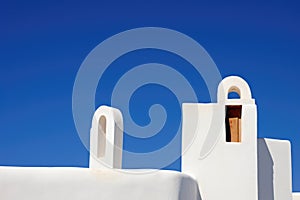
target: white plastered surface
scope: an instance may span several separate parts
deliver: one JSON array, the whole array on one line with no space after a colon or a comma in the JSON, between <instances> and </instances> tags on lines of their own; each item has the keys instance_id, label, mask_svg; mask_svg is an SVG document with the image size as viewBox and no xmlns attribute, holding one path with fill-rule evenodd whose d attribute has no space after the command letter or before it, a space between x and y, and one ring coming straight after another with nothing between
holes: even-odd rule
<instances>
[{"instance_id":1,"label":"white plastered surface","mask_svg":"<svg viewBox=\"0 0 300 200\"><path fill-rule=\"evenodd\" d=\"M200 200L198 189L197 182L186 174L173 171L156 171L149 173L141 173L141 171L129 173L113 170L78 168L54 168L20 167L0 167L0 200L83 200L97 200L101 199L106 200L118 200L122 199L127 200L169 200Z\"/></svg>"},{"instance_id":2,"label":"white plastered surface","mask_svg":"<svg viewBox=\"0 0 300 200\"><path fill-rule=\"evenodd\" d=\"M300 193L293 193L293 200L300 200Z\"/></svg>"}]
</instances>

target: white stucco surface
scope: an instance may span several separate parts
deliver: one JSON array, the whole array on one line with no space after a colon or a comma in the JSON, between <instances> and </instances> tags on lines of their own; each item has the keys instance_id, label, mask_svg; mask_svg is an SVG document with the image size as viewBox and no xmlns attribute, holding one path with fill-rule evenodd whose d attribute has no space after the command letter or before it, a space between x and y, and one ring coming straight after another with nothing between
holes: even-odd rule
<instances>
[{"instance_id":1,"label":"white stucco surface","mask_svg":"<svg viewBox=\"0 0 300 200\"><path fill-rule=\"evenodd\" d=\"M258 139L258 144L259 178L259 185L260 199L267 200L275 200L292 199L292 175L291 168L292 170L291 161L291 149L290 142L286 140L280 140L264 138L265 139Z\"/></svg>"},{"instance_id":2,"label":"white stucco surface","mask_svg":"<svg viewBox=\"0 0 300 200\"><path fill-rule=\"evenodd\" d=\"M113 170L78 168L42 168L0 167L0 200L59 200L97 200L101 199L106 200L118 200L122 199L135 200L168 200L199 200L200 198L196 181L187 175L173 171L157 171L149 173L126 173Z\"/></svg>"},{"instance_id":3,"label":"white stucco surface","mask_svg":"<svg viewBox=\"0 0 300 200\"><path fill-rule=\"evenodd\" d=\"M241 200L255 200L258 198L257 187L257 115L256 106L252 98L249 87L245 81L238 77L227 77L220 83L218 91L218 103L191 103L183 104L183 117L182 144L183 148L188 150L182 154L182 172L189 174L197 179L201 196L205 200L218 200L222 199ZM225 113L227 105L242 105L241 118L241 142L226 142ZM241 95L241 99L227 99L228 93L232 91L237 92Z\"/></svg>"},{"instance_id":4,"label":"white stucco surface","mask_svg":"<svg viewBox=\"0 0 300 200\"><path fill-rule=\"evenodd\" d=\"M182 172L162 170L122 170L123 125L122 113L118 109L106 106L101 106L95 111L91 125L90 134L90 168L72 168L68 167L60 168L34 167L0 167L0 200L83 200L97 200L101 199L118 200L216 200L224 199L228 200L300 200L300 193L292 193L291 152L290 141L270 139L257 139L257 108L249 86L241 77L232 76L223 79L218 88L218 103L184 103L182 107ZM228 93L235 92L239 94L240 99L228 99ZM238 109L233 112L238 113L238 117L230 115L231 108ZM237 120L236 125L228 124L229 118ZM228 127L235 130L234 134L228 130ZM231 136L235 134L239 136L232 139Z\"/></svg>"},{"instance_id":5,"label":"white stucco surface","mask_svg":"<svg viewBox=\"0 0 300 200\"><path fill-rule=\"evenodd\" d=\"M293 200L300 200L300 193L293 193Z\"/></svg>"},{"instance_id":6,"label":"white stucco surface","mask_svg":"<svg viewBox=\"0 0 300 200\"><path fill-rule=\"evenodd\" d=\"M122 168L122 159L123 137L123 120L122 113L117 109L112 107L104 106L100 106L95 112L92 121L90 132L90 151L89 168L113 168L118 169Z\"/></svg>"}]
</instances>

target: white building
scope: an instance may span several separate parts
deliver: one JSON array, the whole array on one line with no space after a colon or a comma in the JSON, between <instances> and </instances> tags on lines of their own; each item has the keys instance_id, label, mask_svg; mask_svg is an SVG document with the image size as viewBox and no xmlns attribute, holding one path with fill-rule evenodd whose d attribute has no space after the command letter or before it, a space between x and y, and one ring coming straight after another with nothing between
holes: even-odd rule
<instances>
[{"instance_id":1,"label":"white building","mask_svg":"<svg viewBox=\"0 0 300 200\"><path fill-rule=\"evenodd\" d=\"M26 200L63 200L70 199L74 200L123 199L138 200L142 199L161 200L165 199L184 200L218 200L222 199L239 200L300 200L299 194L292 194L291 165L291 147L288 141L269 139L257 139L257 109L248 84L242 79L238 77L227 77L220 84L218 90L218 102L206 104L196 103L183 104L182 157L182 172L167 171L159 170L141 174L142 170L132 170L133 174L121 169L122 159L123 133L123 121L121 112L114 108L102 106L96 110L92 122L90 148L90 168L44 168L0 167L0 200L15 200L19 199ZM240 99L228 99L228 93L235 92L239 94Z\"/></svg>"},{"instance_id":2,"label":"white building","mask_svg":"<svg viewBox=\"0 0 300 200\"><path fill-rule=\"evenodd\" d=\"M209 104L194 103L190 104L183 104L183 138L182 143L183 149L189 148L182 156L182 172L190 175L196 178L202 198L206 200L228 199L235 200L277 200L292 199L291 174L291 159L290 142L281 140L261 139L257 140L257 109L254 98L252 99L251 91L247 83L239 77L227 77L219 84L218 91L218 102ZM228 99L228 94L231 92L239 93L240 99ZM192 144L189 143L193 140Z\"/></svg>"}]
</instances>

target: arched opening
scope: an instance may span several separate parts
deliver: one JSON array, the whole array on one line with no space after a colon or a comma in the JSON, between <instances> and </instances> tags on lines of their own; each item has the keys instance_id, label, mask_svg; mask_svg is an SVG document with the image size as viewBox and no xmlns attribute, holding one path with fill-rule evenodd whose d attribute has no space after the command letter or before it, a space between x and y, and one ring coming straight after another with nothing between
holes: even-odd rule
<instances>
[{"instance_id":1,"label":"arched opening","mask_svg":"<svg viewBox=\"0 0 300 200\"><path fill-rule=\"evenodd\" d=\"M105 121L107 121L105 116L101 116L99 120L98 129L98 157L103 157L105 155L106 141L107 124L107 122Z\"/></svg>"},{"instance_id":2,"label":"arched opening","mask_svg":"<svg viewBox=\"0 0 300 200\"><path fill-rule=\"evenodd\" d=\"M240 99L240 97L238 93L236 92L231 92L229 93L228 94L228 99Z\"/></svg>"},{"instance_id":3,"label":"arched opening","mask_svg":"<svg viewBox=\"0 0 300 200\"><path fill-rule=\"evenodd\" d=\"M239 88L235 86L231 87L230 87L228 91L228 97L226 98L231 99L240 99L241 95L241 92Z\"/></svg>"}]
</instances>

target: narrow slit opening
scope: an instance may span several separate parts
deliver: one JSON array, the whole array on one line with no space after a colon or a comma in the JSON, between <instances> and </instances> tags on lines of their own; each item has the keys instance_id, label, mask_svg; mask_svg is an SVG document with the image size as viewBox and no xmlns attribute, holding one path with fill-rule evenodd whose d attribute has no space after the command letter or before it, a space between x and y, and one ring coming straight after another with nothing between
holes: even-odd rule
<instances>
[{"instance_id":1,"label":"narrow slit opening","mask_svg":"<svg viewBox=\"0 0 300 200\"><path fill-rule=\"evenodd\" d=\"M230 105L226 106L226 117L225 121L226 125L226 142L241 142L241 124L242 106L240 105Z\"/></svg>"},{"instance_id":2,"label":"narrow slit opening","mask_svg":"<svg viewBox=\"0 0 300 200\"><path fill-rule=\"evenodd\" d=\"M105 116L101 116L99 121L98 130L98 157L103 157L105 155L106 141L106 118Z\"/></svg>"}]
</instances>

